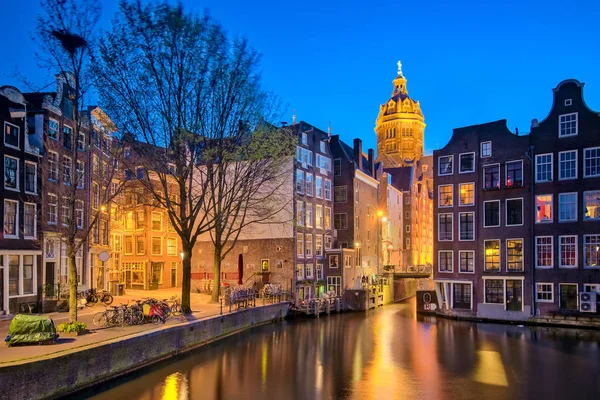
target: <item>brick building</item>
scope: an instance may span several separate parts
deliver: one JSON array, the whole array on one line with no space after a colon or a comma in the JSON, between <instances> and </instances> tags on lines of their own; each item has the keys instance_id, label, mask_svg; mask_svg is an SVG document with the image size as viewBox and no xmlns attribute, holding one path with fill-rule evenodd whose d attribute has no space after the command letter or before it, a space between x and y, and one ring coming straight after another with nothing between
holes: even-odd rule
<instances>
[{"instance_id":1,"label":"brick building","mask_svg":"<svg viewBox=\"0 0 600 400\"><path fill-rule=\"evenodd\" d=\"M506 119L494 122L455 129L449 143L441 149L434 151L435 194L434 199L434 278L443 313L459 316L475 316L483 318L522 320L531 316L531 267L529 250L531 241L529 217L531 195L527 179L530 173L530 164L528 159L529 137L511 133L506 126Z\"/></svg>"}]
</instances>

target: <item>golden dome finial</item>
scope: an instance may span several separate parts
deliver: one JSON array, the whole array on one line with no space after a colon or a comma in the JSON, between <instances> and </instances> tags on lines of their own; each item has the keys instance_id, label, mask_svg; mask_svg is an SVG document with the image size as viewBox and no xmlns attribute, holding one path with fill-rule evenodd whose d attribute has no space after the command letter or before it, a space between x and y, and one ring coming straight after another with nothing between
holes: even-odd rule
<instances>
[{"instance_id":1,"label":"golden dome finial","mask_svg":"<svg viewBox=\"0 0 600 400\"><path fill-rule=\"evenodd\" d=\"M397 62L398 70L398 76L402 76L402 64L400 60Z\"/></svg>"}]
</instances>

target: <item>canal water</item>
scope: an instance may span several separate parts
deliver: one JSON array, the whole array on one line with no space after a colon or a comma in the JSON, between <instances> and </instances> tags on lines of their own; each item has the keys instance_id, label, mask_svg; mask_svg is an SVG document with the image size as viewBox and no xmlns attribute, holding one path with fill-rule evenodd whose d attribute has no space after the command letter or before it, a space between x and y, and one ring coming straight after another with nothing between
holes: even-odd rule
<instances>
[{"instance_id":1,"label":"canal water","mask_svg":"<svg viewBox=\"0 0 600 400\"><path fill-rule=\"evenodd\" d=\"M298 319L260 327L215 343L181 357L75 395L78 399L91 397L97 400L220 399L459 399L600 399L600 332L551 328L534 328L493 324L480 324L416 316L414 312L414 301L387 306L367 314L351 313L315 319Z\"/></svg>"}]
</instances>

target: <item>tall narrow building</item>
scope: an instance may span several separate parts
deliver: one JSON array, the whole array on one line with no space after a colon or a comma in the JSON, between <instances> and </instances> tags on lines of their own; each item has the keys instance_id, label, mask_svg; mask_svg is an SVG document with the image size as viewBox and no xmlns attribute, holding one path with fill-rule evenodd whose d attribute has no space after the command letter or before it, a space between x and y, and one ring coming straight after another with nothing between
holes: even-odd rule
<instances>
[{"instance_id":1,"label":"tall narrow building","mask_svg":"<svg viewBox=\"0 0 600 400\"><path fill-rule=\"evenodd\" d=\"M402 72L402 63L398 61L398 74L393 81L393 89L391 97L385 104L380 105L379 114L376 121L375 131L377 136L377 143L378 161L382 162L385 168L412 165L423 156L425 124L419 101L414 100L408 96L407 81Z\"/></svg>"}]
</instances>

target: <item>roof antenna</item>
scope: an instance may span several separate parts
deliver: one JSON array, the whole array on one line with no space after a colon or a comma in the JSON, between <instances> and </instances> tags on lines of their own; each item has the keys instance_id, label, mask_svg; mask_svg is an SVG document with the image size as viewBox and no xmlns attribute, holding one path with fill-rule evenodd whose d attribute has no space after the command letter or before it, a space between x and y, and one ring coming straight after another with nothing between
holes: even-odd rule
<instances>
[{"instance_id":1,"label":"roof antenna","mask_svg":"<svg viewBox=\"0 0 600 400\"><path fill-rule=\"evenodd\" d=\"M515 129L516 136L519 136L519 131L517 126Z\"/></svg>"},{"instance_id":2,"label":"roof antenna","mask_svg":"<svg viewBox=\"0 0 600 400\"><path fill-rule=\"evenodd\" d=\"M296 123L296 109L293 109L292 121L292 125L295 125Z\"/></svg>"},{"instance_id":3,"label":"roof antenna","mask_svg":"<svg viewBox=\"0 0 600 400\"><path fill-rule=\"evenodd\" d=\"M328 137L331 137L331 123L332 122L328 121Z\"/></svg>"}]
</instances>

